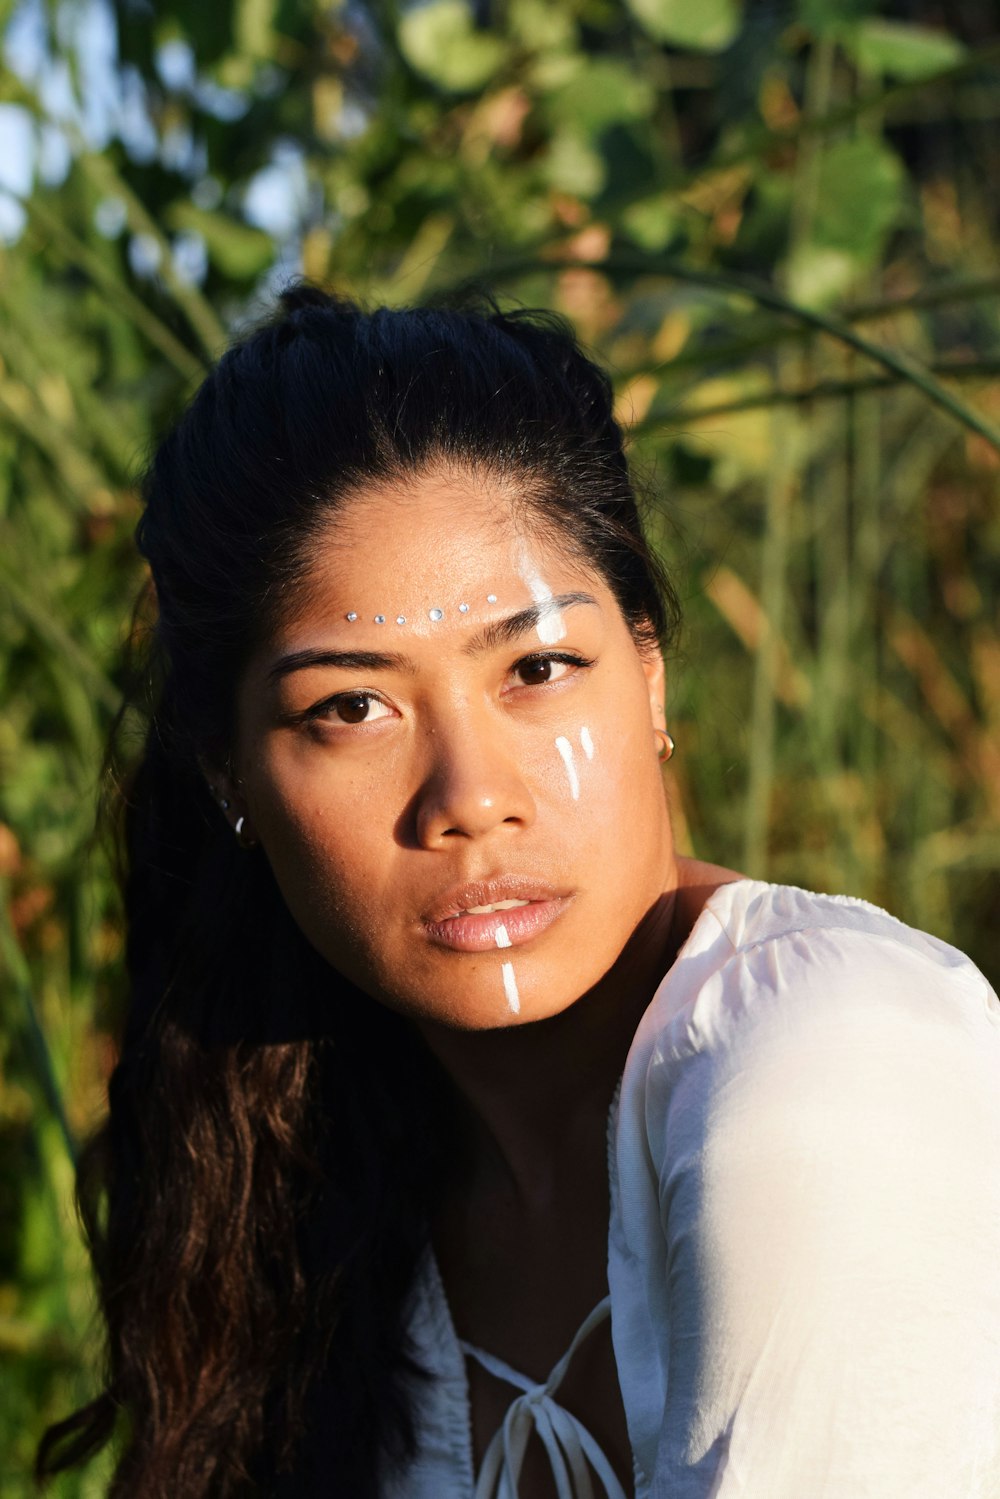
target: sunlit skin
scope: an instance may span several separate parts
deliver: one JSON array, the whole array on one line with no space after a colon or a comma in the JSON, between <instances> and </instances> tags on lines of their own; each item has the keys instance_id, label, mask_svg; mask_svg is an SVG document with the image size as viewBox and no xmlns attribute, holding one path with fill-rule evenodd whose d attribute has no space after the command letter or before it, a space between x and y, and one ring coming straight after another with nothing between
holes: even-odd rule
<instances>
[{"instance_id":1,"label":"sunlit skin","mask_svg":"<svg viewBox=\"0 0 1000 1499\"><path fill-rule=\"evenodd\" d=\"M232 775L212 779L263 849L293 916L318 950L366 993L412 1020L450 1073L468 1107L468 1147L433 1230L459 1332L534 1374L544 1375L606 1286L607 1184L604 1159L607 1108L639 1017L710 891L734 873L675 856L654 730L664 728L664 668L659 653L640 651L606 582L553 533L535 527L513 492L480 475L434 470L390 489L367 490L347 503L316 547L293 612L250 663L239 688ZM627 1477L630 1465L609 1341L597 1338L565 1396L591 1417ZM456 887L501 878L501 898L530 898L530 904L479 922L469 950L451 945L441 903ZM473 1378L473 1419L478 1453L512 1393L484 1375ZM520 1007L513 1012L502 964L511 963ZM490 923L510 928L511 946L493 941ZM548 1494L543 1472L524 1480ZM540 930L516 931L540 912Z\"/></svg>"},{"instance_id":2,"label":"sunlit skin","mask_svg":"<svg viewBox=\"0 0 1000 1499\"><path fill-rule=\"evenodd\" d=\"M355 500L320 547L297 614L249 667L240 692L235 763L250 826L263 845L289 907L320 953L367 992L416 1019L470 1030L522 1024L559 1014L608 974L644 915L678 882L653 728L662 724L663 670L660 657L641 658L608 585L542 535L525 540L507 499L490 486L437 476L400 493L365 495ZM427 917L453 887L499 876L545 882L566 905L541 937L512 951L522 1006L515 1020L504 997L498 950L474 953L452 951L429 937ZM560 610L564 635L551 646L530 618L511 638L494 638L511 616L538 609L524 575L526 549L553 595L579 599ZM591 761L577 748L578 797L574 800L557 739L578 745L585 726L595 749ZM386 665L306 664L310 655L341 652L392 655Z\"/></svg>"}]
</instances>

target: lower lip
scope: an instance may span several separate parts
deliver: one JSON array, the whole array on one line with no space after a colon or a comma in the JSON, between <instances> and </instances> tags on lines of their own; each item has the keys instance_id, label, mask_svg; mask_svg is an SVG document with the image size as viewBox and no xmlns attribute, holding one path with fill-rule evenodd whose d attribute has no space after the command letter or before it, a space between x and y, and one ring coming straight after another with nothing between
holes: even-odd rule
<instances>
[{"instance_id":1,"label":"lower lip","mask_svg":"<svg viewBox=\"0 0 1000 1499\"><path fill-rule=\"evenodd\" d=\"M427 924L425 929L433 942L457 951L470 952L497 951L527 943L551 926L570 903L570 897L559 897L487 914L463 914ZM502 927L501 940L497 942L497 935Z\"/></svg>"}]
</instances>

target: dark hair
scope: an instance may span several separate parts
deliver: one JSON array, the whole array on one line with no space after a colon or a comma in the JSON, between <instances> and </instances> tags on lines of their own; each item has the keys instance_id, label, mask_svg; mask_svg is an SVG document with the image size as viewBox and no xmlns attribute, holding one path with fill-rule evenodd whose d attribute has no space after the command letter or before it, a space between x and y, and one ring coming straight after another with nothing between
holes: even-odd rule
<instances>
[{"instance_id":1,"label":"dark hair","mask_svg":"<svg viewBox=\"0 0 1000 1499\"><path fill-rule=\"evenodd\" d=\"M109 1086L110 1119L86 1152L79 1185L109 1337L105 1392L45 1435L37 1463L40 1477L82 1460L124 1426L112 1496L183 1499L256 1493L374 1496L379 1456L403 1458L415 1445L406 1387L417 1372L407 1347L403 1307L425 1236L453 1094L409 1023L358 993L313 950L292 920L261 852L241 852L205 787L198 756L223 753L230 740L236 686L249 654L296 598L312 540L344 500L373 482L393 483L439 462L501 478L536 523L551 530L607 580L640 647L671 643L677 604L643 535L607 381L555 317L493 308L364 311L305 284L284 293L280 314L228 350L149 465L137 541L151 568L157 604L139 690L119 723L118 744L140 697L146 724L141 760L126 776L114 748L108 785L123 855L128 1013L122 1052Z\"/></svg>"}]
</instances>

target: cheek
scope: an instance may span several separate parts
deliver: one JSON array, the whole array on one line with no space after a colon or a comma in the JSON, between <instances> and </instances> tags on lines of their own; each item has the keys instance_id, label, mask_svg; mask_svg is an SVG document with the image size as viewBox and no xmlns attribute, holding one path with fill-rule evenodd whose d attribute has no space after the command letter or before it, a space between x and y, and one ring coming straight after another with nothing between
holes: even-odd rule
<instances>
[{"instance_id":1,"label":"cheek","mask_svg":"<svg viewBox=\"0 0 1000 1499\"><path fill-rule=\"evenodd\" d=\"M592 705L584 712L567 716L554 733L547 751L543 777L557 798L575 805L581 815L587 812L609 820L620 817L626 808L637 814L644 808L651 808L663 798L662 783L645 693L632 690L632 683L628 691Z\"/></svg>"},{"instance_id":2,"label":"cheek","mask_svg":"<svg viewBox=\"0 0 1000 1499\"><path fill-rule=\"evenodd\" d=\"M363 777L333 778L323 766L323 774L309 772L308 763L299 763L289 775L289 767L263 766L255 796L250 788L254 823L283 896L297 922L318 947L329 956L331 933L334 941L347 937L356 942L364 925L362 916L379 908L378 889L387 868L385 849L392 839L391 816L384 796Z\"/></svg>"}]
</instances>

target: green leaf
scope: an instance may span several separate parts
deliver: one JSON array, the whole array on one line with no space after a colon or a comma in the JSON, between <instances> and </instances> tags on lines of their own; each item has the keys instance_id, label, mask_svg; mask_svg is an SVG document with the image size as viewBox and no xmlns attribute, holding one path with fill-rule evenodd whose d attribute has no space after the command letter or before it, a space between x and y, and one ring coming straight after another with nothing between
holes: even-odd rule
<instances>
[{"instance_id":1,"label":"green leaf","mask_svg":"<svg viewBox=\"0 0 1000 1499\"><path fill-rule=\"evenodd\" d=\"M498 71L509 55L509 46L498 37L475 27L470 8L461 0L432 0L407 11L399 22L398 39L401 52L412 68L440 87L455 92L469 92L481 88Z\"/></svg>"},{"instance_id":2,"label":"green leaf","mask_svg":"<svg viewBox=\"0 0 1000 1499\"><path fill-rule=\"evenodd\" d=\"M898 222L904 206L905 173L897 155L879 139L868 136L842 141L827 149L820 162L815 211L809 242L798 245L788 264L789 290L796 301L811 307L832 306L853 287L859 275L877 263L888 236Z\"/></svg>"},{"instance_id":3,"label":"green leaf","mask_svg":"<svg viewBox=\"0 0 1000 1499\"><path fill-rule=\"evenodd\" d=\"M905 175L899 159L887 145L871 136L840 141L827 150L821 161L813 239L817 246L845 252L862 264L869 264L877 258L889 232L898 220L902 206Z\"/></svg>"},{"instance_id":4,"label":"green leaf","mask_svg":"<svg viewBox=\"0 0 1000 1499\"><path fill-rule=\"evenodd\" d=\"M551 140L544 167L545 180L557 191L588 199L595 197L603 188L606 176L605 164L602 158L582 135L566 129L555 135Z\"/></svg>"},{"instance_id":5,"label":"green leaf","mask_svg":"<svg viewBox=\"0 0 1000 1499\"><path fill-rule=\"evenodd\" d=\"M237 47L240 52L256 59L268 59L272 56L276 0L238 0L234 13L234 30Z\"/></svg>"},{"instance_id":6,"label":"green leaf","mask_svg":"<svg viewBox=\"0 0 1000 1499\"><path fill-rule=\"evenodd\" d=\"M628 0L629 7L636 18L652 37L659 41L679 47L708 52L720 51L729 45L738 33L742 16L742 0Z\"/></svg>"},{"instance_id":7,"label":"green leaf","mask_svg":"<svg viewBox=\"0 0 1000 1499\"><path fill-rule=\"evenodd\" d=\"M956 37L926 27L888 20L872 18L863 22L843 37L843 44L862 72L912 81L933 76L962 62L968 51Z\"/></svg>"},{"instance_id":8,"label":"green leaf","mask_svg":"<svg viewBox=\"0 0 1000 1499\"><path fill-rule=\"evenodd\" d=\"M553 90L547 102L548 113L556 123L576 128L589 135L595 135L612 125L647 118L652 111L655 97L652 84L625 64L608 59L594 59L579 68L565 83Z\"/></svg>"},{"instance_id":9,"label":"green leaf","mask_svg":"<svg viewBox=\"0 0 1000 1499\"><path fill-rule=\"evenodd\" d=\"M534 51L564 48L572 46L575 40L575 24L572 15L546 0L512 0L509 10L509 27L515 38L524 46Z\"/></svg>"},{"instance_id":10,"label":"green leaf","mask_svg":"<svg viewBox=\"0 0 1000 1499\"><path fill-rule=\"evenodd\" d=\"M632 203L622 212L622 227L633 242L646 251L653 252L663 250L673 238L681 223L681 218L676 197L665 192Z\"/></svg>"},{"instance_id":11,"label":"green leaf","mask_svg":"<svg viewBox=\"0 0 1000 1499\"><path fill-rule=\"evenodd\" d=\"M787 270L787 283L790 296L803 305L816 308L833 307L848 293L857 276L858 266L856 259L844 250L807 244L797 248L789 259Z\"/></svg>"},{"instance_id":12,"label":"green leaf","mask_svg":"<svg viewBox=\"0 0 1000 1499\"><path fill-rule=\"evenodd\" d=\"M798 0L798 18L814 37L841 36L847 27L853 27L859 19L870 14L874 8L874 0Z\"/></svg>"},{"instance_id":13,"label":"green leaf","mask_svg":"<svg viewBox=\"0 0 1000 1499\"><path fill-rule=\"evenodd\" d=\"M247 280L257 275L269 266L274 256L274 241L264 231L244 224L222 213L201 209L188 201L178 201L167 210L165 217L171 228L200 234L205 241L210 258L223 274L237 280Z\"/></svg>"}]
</instances>

